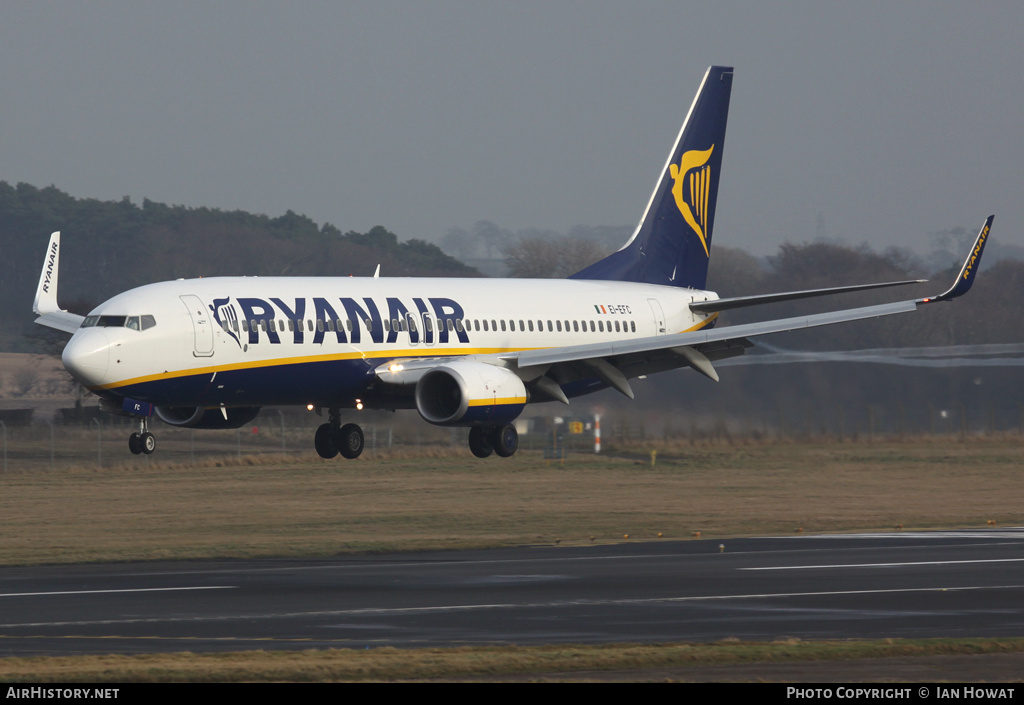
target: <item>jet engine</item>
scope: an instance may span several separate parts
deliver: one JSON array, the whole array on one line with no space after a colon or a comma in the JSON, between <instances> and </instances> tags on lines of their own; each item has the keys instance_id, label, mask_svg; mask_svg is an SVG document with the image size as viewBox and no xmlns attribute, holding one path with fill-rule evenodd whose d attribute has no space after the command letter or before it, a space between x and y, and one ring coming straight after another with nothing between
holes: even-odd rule
<instances>
[{"instance_id":1,"label":"jet engine","mask_svg":"<svg viewBox=\"0 0 1024 705\"><path fill-rule=\"evenodd\" d=\"M460 359L432 369L421 377L417 383L415 393L416 407L423 419L433 424L454 426L499 425L508 423L520 415L528 399L527 391L522 380L514 373L505 368L465 359Z\"/></svg>"},{"instance_id":2,"label":"jet engine","mask_svg":"<svg viewBox=\"0 0 1024 705\"><path fill-rule=\"evenodd\" d=\"M227 420L220 408L156 406L155 411L156 415L164 422L173 426L206 429L232 429L241 427L256 418L261 407L227 408Z\"/></svg>"}]
</instances>

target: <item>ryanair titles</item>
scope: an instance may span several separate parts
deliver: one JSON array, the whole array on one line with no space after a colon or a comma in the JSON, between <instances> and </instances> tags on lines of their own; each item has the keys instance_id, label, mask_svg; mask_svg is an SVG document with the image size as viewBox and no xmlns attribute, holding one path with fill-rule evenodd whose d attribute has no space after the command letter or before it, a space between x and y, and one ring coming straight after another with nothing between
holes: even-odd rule
<instances>
[{"instance_id":1,"label":"ryanair titles","mask_svg":"<svg viewBox=\"0 0 1024 705\"><path fill-rule=\"evenodd\" d=\"M968 280L971 276L976 262L980 256L989 232L990 228L987 223L983 228L977 239L975 246L963 270L963 279Z\"/></svg>"},{"instance_id":2,"label":"ryanair titles","mask_svg":"<svg viewBox=\"0 0 1024 705\"><path fill-rule=\"evenodd\" d=\"M458 302L448 298L412 298L408 303L394 297L387 297L382 304L372 298L335 298L319 297L294 299L241 297L233 300L229 297L214 299L210 307L217 324L241 345L245 337L250 346L267 340L270 344L281 344L283 338L300 345L308 340L314 344L335 340L339 343L395 343L401 335L408 335L410 343L444 344L455 338L462 343L469 343L469 337L462 323L465 316L464 310ZM291 322L282 328L281 319Z\"/></svg>"},{"instance_id":3,"label":"ryanair titles","mask_svg":"<svg viewBox=\"0 0 1024 705\"><path fill-rule=\"evenodd\" d=\"M54 267L58 251L58 246L57 242L52 242L51 245L50 250L47 256L44 280L42 284L42 291L45 293L49 293L49 285L52 279Z\"/></svg>"}]
</instances>

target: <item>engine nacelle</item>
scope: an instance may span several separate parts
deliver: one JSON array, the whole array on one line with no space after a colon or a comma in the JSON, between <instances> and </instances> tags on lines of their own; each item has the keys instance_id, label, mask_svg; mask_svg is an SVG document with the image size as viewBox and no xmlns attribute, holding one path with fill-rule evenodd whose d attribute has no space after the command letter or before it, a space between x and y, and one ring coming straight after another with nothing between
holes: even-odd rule
<instances>
[{"instance_id":1,"label":"engine nacelle","mask_svg":"<svg viewBox=\"0 0 1024 705\"><path fill-rule=\"evenodd\" d=\"M156 415L165 423L173 426L206 429L231 429L238 428L252 421L259 413L261 407L228 408L226 420L220 408L188 407L182 407L156 406L155 411Z\"/></svg>"},{"instance_id":2,"label":"engine nacelle","mask_svg":"<svg viewBox=\"0 0 1024 705\"><path fill-rule=\"evenodd\" d=\"M422 376L416 386L415 397L417 409L423 419L433 424L454 426L497 425L509 423L520 415L528 399L524 383L516 374L504 368L470 360L457 360L431 370Z\"/></svg>"}]
</instances>

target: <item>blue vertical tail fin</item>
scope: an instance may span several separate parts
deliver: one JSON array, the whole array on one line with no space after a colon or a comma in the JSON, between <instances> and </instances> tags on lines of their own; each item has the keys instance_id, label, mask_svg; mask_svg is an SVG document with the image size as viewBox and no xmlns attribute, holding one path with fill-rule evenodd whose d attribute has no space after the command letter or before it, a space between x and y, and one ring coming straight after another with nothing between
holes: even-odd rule
<instances>
[{"instance_id":1,"label":"blue vertical tail fin","mask_svg":"<svg viewBox=\"0 0 1024 705\"><path fill-rule=\"evenodd\" d=\"M732 67L712 66L707 71L641 221L633 235L619 251L571 276L576 279L625 281L705 289L733 73Z\"/></svg>"}]
</instances>

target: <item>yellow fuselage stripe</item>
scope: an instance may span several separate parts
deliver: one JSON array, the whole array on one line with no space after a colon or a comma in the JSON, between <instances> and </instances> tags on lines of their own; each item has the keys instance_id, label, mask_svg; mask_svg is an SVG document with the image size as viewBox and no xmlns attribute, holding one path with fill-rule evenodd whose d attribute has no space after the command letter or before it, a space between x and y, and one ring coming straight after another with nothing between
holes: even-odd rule
<instances>
[{"instance_id":1,"label":"yellow fuselage stripe","mask_svg":"<svg viewBox=\"0 0 1024 705\"><path fill-rule=\"evenodd\" d=\"M436 348L420 347L406 349L353 352L266 359L186 369L132 378L89 388L95 390L112 390L121 387L154 381L240 370L358 359L379 359L457 357L472 355L487 355L526 351L545 348ZM703 328L717 318L717 312L707 318L682 332L691 332Z\"/></svg>"}]
</instances>

